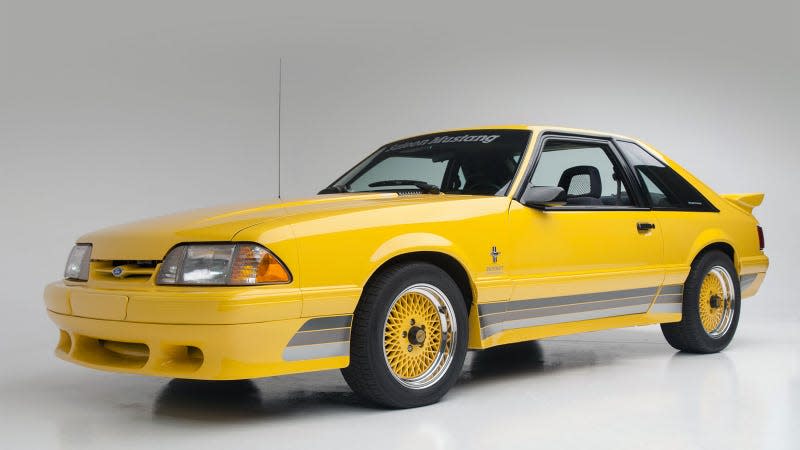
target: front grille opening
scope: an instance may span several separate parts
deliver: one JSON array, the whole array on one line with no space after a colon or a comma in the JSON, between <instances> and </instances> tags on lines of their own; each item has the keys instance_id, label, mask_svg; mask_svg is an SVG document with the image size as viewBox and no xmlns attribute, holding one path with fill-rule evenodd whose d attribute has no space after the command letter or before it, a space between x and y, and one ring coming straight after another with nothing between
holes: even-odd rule
<instances>
[{"instance_id":1,"label":"front grille opening","mask_svg":"<svg viewBox=\"0 0 800 450\"><path fill-rule=\"evenodd\" d=\"M57 350L66 354L70 354L69 353L72 347L72 340L68 332L64 330L60 330L59 339L57 346Z\"/></svg>"},{"instance_id":2,"label":"front grille opening","mask_svg":"<svg viewBox=\"0 0 800 450\"><path fill-rule=\"evenodd\" d=\"M127 265L134 265L141 268L148 268L152 269L156 267L156 265L161 261L155 260L110 260L114 266Z\"/></svg>"},{"instance_id":3,"label":"front grille opening","mask_svg":"<svg viewBox=\"0 0 800 450\"><path fill-rule=\"evenodd\" d=\"M96 260L92 262L91 271L91 277L96 280L115 281L147 281L152 277L160 261L156 260Z\"/></svg>"}]
</instances>

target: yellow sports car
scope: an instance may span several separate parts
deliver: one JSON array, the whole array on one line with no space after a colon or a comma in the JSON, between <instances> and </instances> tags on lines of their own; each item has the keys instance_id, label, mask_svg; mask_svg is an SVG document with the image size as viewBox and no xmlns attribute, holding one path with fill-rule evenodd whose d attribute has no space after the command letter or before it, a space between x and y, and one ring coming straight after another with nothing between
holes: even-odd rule
<instances>
[{"instance_id":1,"label":"yellow sports car","mask_svg":"<svg viewBox=\"0 0 800 450\"><path fill-rule=\"evenodd\" d=\"M215 380L242 379L339 368L350 386L367 400L391 407L414 407L438 401L457 380L467 350L560 335L627 326L660 324L668 343L679 350L701 353L717 352L729 345L738 324L741 299L757 293L768 266L762 231L751 212L764 199L761 193L719 195L645 142L609 133L541 126L506 126L483 129L460 129L412 137L384 145L319 193L308 199L197 210L105 229L80 237L69 256L63 280L48 285L44 295L49 316L61 330L56 352L60 358L93 368L158 376Z\"/></svg>"}]
</instances>

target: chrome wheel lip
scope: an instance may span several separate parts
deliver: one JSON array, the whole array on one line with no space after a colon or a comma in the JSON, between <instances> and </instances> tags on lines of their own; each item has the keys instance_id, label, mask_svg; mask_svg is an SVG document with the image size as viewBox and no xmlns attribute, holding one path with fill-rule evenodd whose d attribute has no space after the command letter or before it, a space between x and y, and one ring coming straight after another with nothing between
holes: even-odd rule
<instances>
[{"instance_id":1,"label":"chrome wheel lip","mask_svg":"<svg viewBox=\"0 0 800 450\"><path fill-rule=\"evenodd\" d=\"M439 382L447 372L454 358L457 332L455 313L449 298L438 288L430 284L424 283L416 283L406 288L395 297L387 311L384 321L381 345L385 363L392 377L399 383L405 387L416 390L425 389ZM399 299L411 292L420 294L429 300L437 308L441 326L441 344L436 357L427 370L416 378L404 378L397 375L389 362L385 348L386 330L390 314Z\"/></svg>"},{"instance_id":2,"label":"chrome wheel lip","mask_svg":"<svg viewBox=\"0 0 800 450\"><path fill-rule=\"evenodd\" d=\"M703 328L707 335L712 338L717 339L721 338L726 335L732 325L735 309L736 289L732 277L727 269L721 266L714 266L709 270L708 275L712 275L716 277L722 287L723 315L721 321L714 330L708 331Z\"/></svg>"}]
</instances>

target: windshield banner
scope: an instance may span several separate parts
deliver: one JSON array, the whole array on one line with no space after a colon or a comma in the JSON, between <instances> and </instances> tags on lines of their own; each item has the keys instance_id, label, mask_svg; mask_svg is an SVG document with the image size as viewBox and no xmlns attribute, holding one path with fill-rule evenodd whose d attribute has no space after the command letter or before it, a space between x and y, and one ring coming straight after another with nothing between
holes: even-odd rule
<instances>
[{"instance_id":1,"label":"windshield banner","mask_svg":"<svg viewBox=\"0 0 800 450\"><path fill-rule=\"evenodd\" d=\"M387 150L397 150L422 146L439 144L463 142L489 144L501 136L497 134L486 135L488 134L461 134L463 135L449 136L438 136L431 138L399 143L391 145Z\"/></svg>"}]
</instances>

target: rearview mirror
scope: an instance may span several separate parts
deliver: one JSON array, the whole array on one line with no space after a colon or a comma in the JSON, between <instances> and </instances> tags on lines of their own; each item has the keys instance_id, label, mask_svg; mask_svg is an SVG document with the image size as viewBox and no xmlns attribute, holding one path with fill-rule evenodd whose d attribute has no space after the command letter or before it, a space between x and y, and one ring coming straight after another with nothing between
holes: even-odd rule
<instances>
[{"instance_id":1,"label":"rearview mirror","mask_svg":"<svg viewBox=\"0 0 800 450\"><path fill-rule=\"evenodd\" d=\"M523 194L520 202L527 206L539 209L543 209L548 206L556 206L566 201L566 194L563 188L552 186L529 186Z\"/></svg>"}]
</instances>

